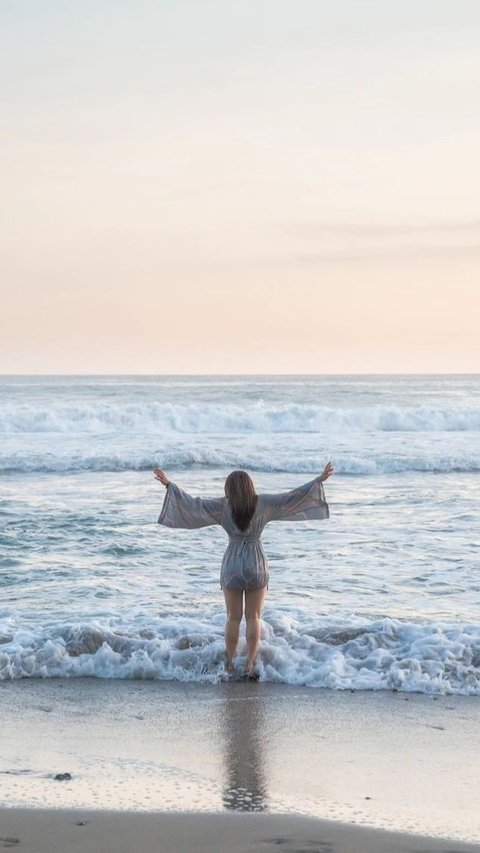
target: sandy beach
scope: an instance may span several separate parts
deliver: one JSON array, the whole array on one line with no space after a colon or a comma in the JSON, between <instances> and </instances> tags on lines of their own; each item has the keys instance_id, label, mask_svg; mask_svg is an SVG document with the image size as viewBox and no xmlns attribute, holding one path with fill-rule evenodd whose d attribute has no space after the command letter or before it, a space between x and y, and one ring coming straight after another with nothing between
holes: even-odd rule
<instances>
[{"instance_id":1,"label":"sandy beach","mask_svg":"<svg viewBox=\"0 0 480 853\"><path fill-rule=\"evenodd\" d=\"M480 853L480 223L479 114L474 99L480 88L480 0L247 2L12 1L0 4L1 123L0 334L0 853Z\"/></svg>"},{"instance_id":2,"label":"sandy beach","mask_svg":"<svg viewBox=\"0 0 480 853\"><path fill-rule=\"evenodd\" d=\"M178 845L179 832L195 839L196 849L267 849L304 850L461 850L460 842L480 843L478 808L480 786L475 752L480 706L476 698L387 693L320 691L267 684L226 683L213 686L148 682L52 679L5 682L0 685L2 736L0 762L1 838L22 838L22 849L41 852L62 837L68 850L189 849ZM220 830L238 839L216 847L211 842ZM369 834L368 828L409 834L406 842L396 835ZM134 839L137 832L146 833L140 846ZM416 842L414 836L431 837L432 842ZM55 776L66 772L73 778L57 780ZM159 820L163 847L158 848ZM285 838L285 847L273 839Z\"/></svg>"}]
</instances>

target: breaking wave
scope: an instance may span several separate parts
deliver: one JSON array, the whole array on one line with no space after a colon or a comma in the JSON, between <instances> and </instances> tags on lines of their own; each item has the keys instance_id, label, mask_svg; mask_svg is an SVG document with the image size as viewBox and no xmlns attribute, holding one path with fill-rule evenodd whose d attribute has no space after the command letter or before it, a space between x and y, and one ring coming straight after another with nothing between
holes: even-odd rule
<instances>
[{"instance_id":1,"label":"breaking wave","mask_svg":"<svg viewBox=\"0 0 480 853\"><path fill-rule=\"evenodd\" d=\"M307 433L311 432L330 433L349 431L413 432L480 431L480 409L476 407L445 407L423 406L401 407L393 405L378 405L369 407L335 408L319 405L293 404L272 405L259 402L249 406L234 404L194 404L186 405L151 402L148 403L108 404L55 403L49 407L7 404L0 412L0 434L34 433L146 434L173 433L227 435L234 433Z\"/></svg>"},{"instance_id":2,"label":"breaking wave","mask_svg":"<svg viewBox=\"0 0 480 853\"><path fill-rule=\"evenodd\" d=\"M328 618L294 617L283 612L270 611L263 623L259 670L262 681L346 690L394 690L423 693L480 695L480 626L442 623L420 624L385 618L374 621L353 617L335 622ZM95 676L99 678L148 679L216 683L224 676L223 617L218 614L210 620L179 616L145 620L129 624L115 621L54 625L42 628L16 628L6 620L0 632L0 679ZM240 673L245 662L241 640L238 666Z\"/></svg>"},{"instance_id":3,"label":"breaking wave","mask_svg":"<svg viewBox=\"0 0 480 853\"><path fill-rule=\"evenodd\" d=\"M141 456L130 450L114 454L100 452L93 454L87 452L57 455L37 452L0 454L0 473L6 474L23 473L46 473L59 474L91 472L149 471L158 464L171 471L198 465L207 468L239 468L260 472L317 474L325 465L325 454L309 455L302 453L294 454L283 448L273 448L268 451L217 449L205 447L194 449L182 447ZM374 475L419 472L427 473L480 472L480 455L466 451L453 454L430 451L425 453L372 453L368 455L340 454L333 457L337 474L358 475Z\"/></svg>"}]
</instances>

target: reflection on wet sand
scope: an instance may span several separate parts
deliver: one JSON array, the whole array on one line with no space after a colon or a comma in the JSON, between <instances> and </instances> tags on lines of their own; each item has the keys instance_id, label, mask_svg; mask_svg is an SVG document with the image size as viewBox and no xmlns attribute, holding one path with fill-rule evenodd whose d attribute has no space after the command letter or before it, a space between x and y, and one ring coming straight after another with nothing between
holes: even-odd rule
<instances>
[{"instance_id":1,"label":"reflection on wet sand","mask_svg":"<svg viewBox=\"0 0 480 853\"><path fill-rule=\"evenodd\" d=\"M267 735L264 703L257 700L256 687L252 685L252 695L246 695L244 685L232 683L224 686L223 700L218 709L225 779L222 796L224 807L229 810L249 812L265 811L268 807L265 770L264 765L266 739Z\"/></svg>"}]
</instances>

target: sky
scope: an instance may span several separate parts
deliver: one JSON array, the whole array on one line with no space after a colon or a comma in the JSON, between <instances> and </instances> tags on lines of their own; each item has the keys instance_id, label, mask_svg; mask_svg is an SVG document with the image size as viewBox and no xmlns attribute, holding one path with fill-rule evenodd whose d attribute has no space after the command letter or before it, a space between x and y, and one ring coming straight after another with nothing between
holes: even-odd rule
<instances>
[{"instance_id":1,"label":"sky","mask_svg":"<svg viewBox=\"0 0 480 853\"><path fill-rule=\"evenodd\" d=\"M480 372L480 109L480 2L470 0L147 0L2 0L0 11L0 373L333 373Z\"/></svg>"}]
</instances>

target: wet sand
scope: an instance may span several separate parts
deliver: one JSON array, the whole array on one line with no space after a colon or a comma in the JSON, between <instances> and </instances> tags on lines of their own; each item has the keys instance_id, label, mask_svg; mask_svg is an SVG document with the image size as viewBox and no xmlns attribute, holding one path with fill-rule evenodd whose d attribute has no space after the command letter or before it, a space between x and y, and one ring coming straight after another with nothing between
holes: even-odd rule
<instances>
[{"instance_id":1,"label":"wet sand","mask_svg":"<svg viewBox=\"0 0 480 853\"><path fill-rule=\"evenodd\" d=\"M480 850L480 846L410 835L356 827L334 822L292 815L213 815L94 812L63 810L55 811L14 809L0 811L0 849L17 849L25 853L50 853L63 850L72 853L129 853L181 853L192 850L198 853L298 853L467 853Z\"/></svg>"},{"instance_id":2,"label":"wet sand","mask_svg":"<svg viewBox=\"0 0 480 853\"><path fill-rule=\"evenodd\" d=\"M268 684L227 683L211 686L165 682L107 681L96 679L26 680L0 683L1 746L0 751L0 803L8 808L1 814L2 838L24 836L24 850L63 849L59 846L29 848L27 831L42 844L50 823L43 810L50 809L52 831L68 834L68 851L88 837L92 850L122 850L132 826L151 834L137 849L174 849L175 835L186 827L209 849L236 849L232 840L230 847L212 847L209 833L237 831L237 820L253 847L266 835L259 850L268 850L274 836L287 839L272 850L358 850L365 826L408 834L408 844L414 844L413 835L452 840L447 847L434 840L414 848L395 836L365 850L460 850L459 841L480 843L480 777L476 753L480 716L480 701L470 697L450 697L392 693L345 693ZM314 842L310 817L328 822L315 825L330 848ZM71 809L88 813L86 826L76 826ZM350 832L359 833L356 847L348 847ZM161 820L161 841L173 845L159 848L156 835ZM87 834L104 833L101 847ZM55 779L56 774L70 773L71 779ZM189 818L176 816L176 812L191 813Z\"/></svg>"}]
</instances>

